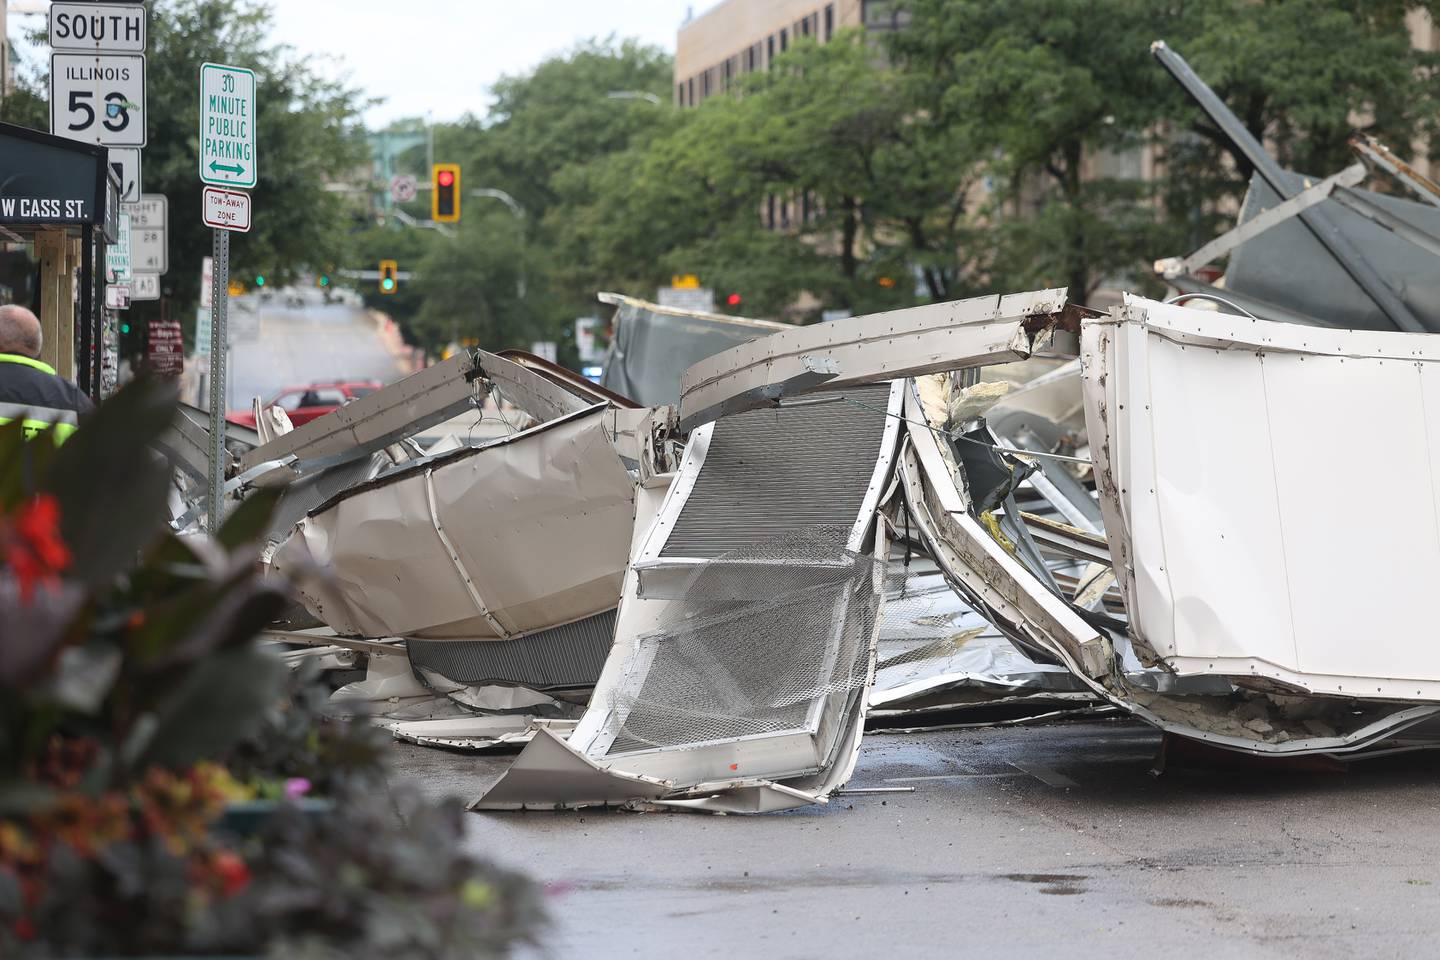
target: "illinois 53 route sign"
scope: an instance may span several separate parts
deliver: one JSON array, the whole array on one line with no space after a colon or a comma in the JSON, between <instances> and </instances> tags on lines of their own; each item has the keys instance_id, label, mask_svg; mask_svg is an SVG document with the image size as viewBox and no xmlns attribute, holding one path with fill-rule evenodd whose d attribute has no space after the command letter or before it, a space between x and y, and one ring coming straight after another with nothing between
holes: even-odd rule
<instances>
[{"instance_id":1,"label":"illinois 53 route sign","mask_svg":"<svg viewBox=\"0 0 1440 960\"><path fill-rule=\"evenodd\" d=\"M143 147L147 143L145 61L144 54L53 53L50 60L51 74L50 122L52 134L90 143L119 147Z\"/></svg>"},{"instance_id":2,"label":"illinois 53 route sign","mask_svg":"<svg viewBox=\"0 0 1440 960\"><path fill-rule=\"evenodd\" d=\"M257 181L255 106L255 74L249 69L204 62L200 71L200 125L199 174L202 182L219 186L253 188Z\"/></svg>"}]
</instances>

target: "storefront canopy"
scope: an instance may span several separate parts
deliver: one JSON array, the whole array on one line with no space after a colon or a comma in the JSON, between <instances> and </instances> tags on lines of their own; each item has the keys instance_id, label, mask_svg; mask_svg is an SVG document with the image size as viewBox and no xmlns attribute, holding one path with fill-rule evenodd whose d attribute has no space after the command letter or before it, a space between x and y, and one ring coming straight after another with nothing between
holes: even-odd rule
<instances>
[{"instance_id":1,"label":"storefront canopy","mask_svg":"<svg viewBox=\"0 0 1440 960\"><path fill-rule=\"evenodd\" d=\"M87 224L99 227L109 242L115 240L118 209L118 184L111 175L105 148L58 137L15 125L0 123L0 239L30 240L39 229L78 228Z\"/></svg>"}]
</instances>

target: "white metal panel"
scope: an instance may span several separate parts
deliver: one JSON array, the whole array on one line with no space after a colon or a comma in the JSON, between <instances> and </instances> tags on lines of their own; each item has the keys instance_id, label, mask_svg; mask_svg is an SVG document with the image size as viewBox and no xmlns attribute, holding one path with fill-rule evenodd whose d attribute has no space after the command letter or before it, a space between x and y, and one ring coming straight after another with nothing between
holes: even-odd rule
<instances>
[{"instance_id":1,"label":"white metal panel","mask_svg":"<svg viewBox=\"0 0 1440 960\"><path fill-rule=\"evenodd\" d=\"M1427 443L1429 430L1418 365L1409 361L1281 354L1264 356L1263 364L1273 438L1276 479L1300 669L1307 673L1414 679L1440 678L1440 638L1433 626L1434 590L1440 582L1440 542L1436 536L1434 486Z\"/></svg>"},{"instance_id":2,"label":"white metal panel","mask_svg":"<svg viewBox=\"0 0 1440 960\"><path fill-rule=\"evenodd\" d=\"M1326 330L1224 316L1136 299L1108 320L1087 324L1087 414L1111 543L1135 635L1179 672L1269 676L1317 693L1440 700L1440 645L1433 635L1433 584L1440 580L1440 461L1440 339L1430 335Z\"/></svg>"},{"instance_id":3,"label":"white metal panel","mask_svg":"<svg viewBox=\"0 0 1440 960\"><path fill-rule=\"evenodd\" d=\"M1266 392L1261 365L1252 359L1150 337L1148 373L1150 429L1139 431L1154 437L1144 483L1132 475L1132 501L1153 505L1159 513L1153 526L1137 524L1133 532L1136 564L1150 572L1155 592L1141 597L1142 610L1159 603L1173 603L1173 617L1144 618L1145 635L1158 654L1197 657L1253 657L1298 669L1288 603L1275 602L1287 596L1286 563L1271 456L1272 432L1266 415ZM1306 430L1302 442L1314 444L1314 433ZM1146 336L1139 327L1130 327L1133 336Z\"/></svg>"}]
</instances>

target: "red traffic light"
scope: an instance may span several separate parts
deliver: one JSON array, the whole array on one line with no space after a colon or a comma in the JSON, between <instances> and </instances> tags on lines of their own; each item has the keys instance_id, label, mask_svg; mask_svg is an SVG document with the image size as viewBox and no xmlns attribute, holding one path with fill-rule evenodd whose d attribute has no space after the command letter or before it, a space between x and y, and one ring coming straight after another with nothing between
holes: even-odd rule
<instances>
[{"instance_id":1,"label":"red traffic light","mask_svg":"<svg viewBox=\"0 0 1440 960\"><path fill-rule=\"evenodd\" d=\"M732 307L740 305L742 301L742 296L738 293L732 293L727 296L726 301L727 305Z\"/></svg>"},{"instance_id":2,"label":"red traffic light","mask_svg":"<svg viewBox=\"0 0 1440 960\"><path fill-rule=\"evenodd\" d=\"M448 170L440 170L437 175L437 181L440 186L447 187L452 186L454 182L454 175L452 171Z\"/></svg>"}]
</instances>

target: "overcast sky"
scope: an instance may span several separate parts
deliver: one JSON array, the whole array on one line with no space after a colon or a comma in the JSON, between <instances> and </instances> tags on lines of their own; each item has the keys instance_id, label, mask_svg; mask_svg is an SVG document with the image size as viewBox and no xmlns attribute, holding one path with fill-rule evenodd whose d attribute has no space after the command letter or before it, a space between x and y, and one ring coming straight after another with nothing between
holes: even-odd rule
<instances>
[{"instance_id":1,"label":"overcast sky","mask_svg":"<svg viewBox=\"0 0 1440 960\"><path fill-rule=\"evenodd\" d=\"M311 66L330 75L347 73L353 84L386 101L365 114L368 126L380 126L397 117L431 115L437 120L451 120L467 112L482 113L489 101L487 88L502 75L525 71L546 57L591 37L635 37L673 52L676 32L689 6L701 11L715 0L268 0L274 11L273 39L291 45L309 58ZM40 17L12 17L9 33L19 42L21 24L34 24ZM37 51L23 51L28 60L35 61Z\"/></svg>"}]
</instances>

